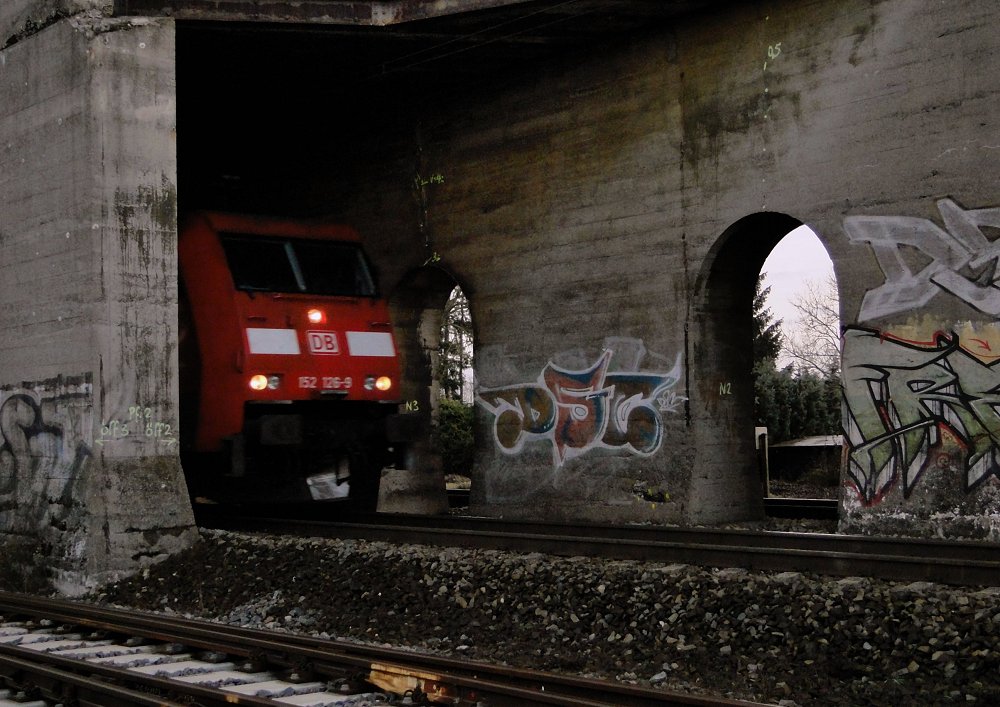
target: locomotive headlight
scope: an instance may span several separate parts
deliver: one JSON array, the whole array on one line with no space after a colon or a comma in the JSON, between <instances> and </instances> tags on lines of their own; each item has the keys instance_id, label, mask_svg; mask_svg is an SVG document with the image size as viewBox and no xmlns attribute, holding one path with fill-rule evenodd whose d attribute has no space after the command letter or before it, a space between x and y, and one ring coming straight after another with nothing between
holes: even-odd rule
<instances>
[{"instance_id":1,"label":"locomotive headlight","mask_svg":"<svg viewBox=\"0 0 1000 707\"><path fill-rule=\"evenodd\" d=\"M249 381L249 387L253 390L257 391L270 390L277 390L281 384L281 376L274 374L267 376L260 374L256 374L251 377Z\"/></svg>"},{"instance_id":2,"label":"locomotive headlight","mask_svg":"<svg viewBox=\"0 0 1000 707\"><path fill-rule=\"evenodd\" d=\"M391 377L385 376L381 376L377 377L373 375L368 375L364 381L364 388L369 391L377 389L382 392L385 392L391 389L392 385Z\"/></svg>"},{"instance_id":3,"label":"locomotive headlight","mask_svg":"<svg viewBox=\"0 0 1000 707\"><path fill-rule=\"evenodd\" d=\"M320 324L325 322L326 320L325 312L323 310L314 308L307 311L307 317L308 321L312 324Z\"/></svg>"}]
</instances>

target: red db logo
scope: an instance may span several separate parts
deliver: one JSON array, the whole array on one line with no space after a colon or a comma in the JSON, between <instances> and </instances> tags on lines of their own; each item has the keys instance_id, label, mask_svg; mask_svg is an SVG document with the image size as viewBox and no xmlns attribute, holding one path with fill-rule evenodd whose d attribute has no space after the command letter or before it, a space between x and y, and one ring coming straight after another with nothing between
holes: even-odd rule
<instances>
[{"instance_id":1,"label":"red db logo","mask_svg":"<svg viewBox=\"0 0 1000 707\"><path fill-rule=\"evenodd\" d=\"M316 354L340 354L336 333L331 331L307 331L308 346L311 353Z\"/></svg>"}]
</instances>

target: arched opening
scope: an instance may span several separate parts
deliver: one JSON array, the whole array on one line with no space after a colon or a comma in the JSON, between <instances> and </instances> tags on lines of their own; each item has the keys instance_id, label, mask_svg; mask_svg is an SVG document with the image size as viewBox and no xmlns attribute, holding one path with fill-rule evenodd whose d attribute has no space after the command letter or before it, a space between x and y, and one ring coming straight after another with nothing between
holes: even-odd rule
<instances>
[{"instance_id":1,"label":"arched opening","mask_svg":"<svg viewBox=\"0 0 1000 707\"><path fill-rule=\"evenodd\" d=\"M690 390L690 423L697 450L689 492L688 517L694 523L713 523L763 517L763 498L766 491L766 478L762 471L756 448L755 429L753 354L754 324L753 310L754 294L763 264L776 245L802 222L786 214L767 212L747 216L726 229L710 251L696 282L689 343L691 381Z\"/></svg>"},{"instance_id":2,"label":"arched opening","mask_svg":"<svg viewBox=\"0 0 1000 707\"><path fill-rule=\"evenodd\" d=\"M774 356L755 355L755 425L766 428L767 495L773 497L814 498L836 499L838 490L842 444L841 429L841 331L839 293L832 261L815 232L804 224L789 233L773 248L761 271L764 314L780 327L779 349ZM761 316L755 302L755 318ZM759 323L754 334L761 335Z\"/></svg>"},{"instance_id":3,"label":"arched opening","mask_svg":"<svg viewBox=\"0 0 1000 707\"><path fill-rule=\"evenodd\" d=\"M450 499L468 497L459 492L470 492L473 461L475 449L474 438L474 413L473 409L474 391L473 371L474 359L474 340L469 302L462 288L456 284L444 307L438 351L439 402L434 424L433 449L440 458Z\"/></svg>"},{"instance_id":4,"label":"arched opening","mask_svg":"<svg viewBox=\"0 0 1000 707\"><path fill-rule=\"evenodd\" d=\"M443 497L444 475L466 477L458 486L468 486L473 448L471 402L472 398L473 328L465 291L451 274L439 267L427 266L414 270L405 276L390 298L390 307L402 369L402 398L405 410L415 421L415 433L408 443L406 470L418 480L407 492L416 497Z\"/></svg>"}]
</instances>

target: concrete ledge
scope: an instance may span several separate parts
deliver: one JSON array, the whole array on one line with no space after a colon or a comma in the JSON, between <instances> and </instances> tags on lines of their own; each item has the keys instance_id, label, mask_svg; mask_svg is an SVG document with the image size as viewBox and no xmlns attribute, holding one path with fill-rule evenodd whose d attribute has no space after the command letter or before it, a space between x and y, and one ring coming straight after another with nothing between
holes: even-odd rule
<instances>
[{"instance_id":1,"label":"concrete ledge","mask_svg":"<svg viewBox=\"0 0 1000 707\"><path fill-rule=\"evenodd\" d=\"M382 471L378 505L378 512L431 515L448 513L449 508L443 471L415 471L407 469L386 469Z\"/></svg>"}]
</instances>

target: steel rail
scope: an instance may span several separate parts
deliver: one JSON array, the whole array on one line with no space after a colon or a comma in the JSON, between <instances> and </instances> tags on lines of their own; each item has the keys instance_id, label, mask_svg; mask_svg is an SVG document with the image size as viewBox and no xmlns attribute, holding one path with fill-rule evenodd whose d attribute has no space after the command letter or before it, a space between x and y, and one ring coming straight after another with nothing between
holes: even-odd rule
<instances>
[{"instance_id":1,"label":"steel rail","mask_svg":"<svg viewBox=\"0 0 1000 707\"><path fill-rule=\"evenodd\" d=\"M191 619L102 607L90 604L0 592L0 612L43 617L52 620L118 633L140 636L244 657L261 665L303 669L322 675L366 674L373 683L379 674L409 679L419 678L422 692L438 695L452 704L473 704L484 696L492 707L514 705L605 707L651 707L656 704L696 707L751 707L760 703L684 694L637 686L462 660L387 648L314 638L304 635L268 632ZM241 695L240 704L268 704L249 702ZM86 671L96 673L93 665L87 664Z\"/></svg>"},{"instance_id":2,"label":"steel rail","mask_svg":"<svg viewBox=\"0 0 1000 707\"><path fill-rule=\"evenodd\" d=\"M632 525L566 524L452 516L430 517L377 514L330 522L288 515L321 514L322 509L294 510L269 517L254 515L266 509L226 509L222 506L198 511L198 522L204 526L239 531L385 541L398 543L544 553L562 556L585 556L719 567L738 567L766 571L795 571L837 576L868 576L897 581L927 581L956 585L997 585L1000 581L1000 544L994 543L816 533L798 533Z\"/></svg>"},{"instance_id":3,"label":"steel rail","mask_svg":"<svg viewBox=\"0 0 1000 707\"><path fill-rule=\"evenodd\" d=\"M170 701L135 690L128 689L111 683L44 665L41 661L47 662L45 656L6 646L0 646L0 678L12 683L16 689L23 691L29 696L39 695L46 700L66 702L83 707L183 707L183 703Z\"/></svg>"},{"instance_id":4,"label":"steel rail","mask_svg":"<svg viewBox=\"0 0 1000 707\"><path fill-rule=\"evenodd\" d=\"M195 698L202 707L223 706L234 703L234 696L213 688L183 684L163 678L138 674L123 668L115 668L0 643L0 676L25 684L29 689L36 689L47 699L97 707L182 707ZM239 696L239 704L255 707L274 707L274 701L253 696ZM143 689L124 688L121 684L131 684ZM162 695L176 695L176 701Z\"/></svg>"},{"instance_id":5,"label":"steel rail","mask_svg":"<svg viewBox=\"0 0 1000 707\"><path fill-rule=\"evenodd\" d=\"M765 514L769 517L778 518L797 518L823 520L837 520L839 510L839 503L836 499L814 498L764 497L763 502ZM448 489L447 494L450 507L455 508L467 507L470 503L470 491L466 489Z\"/></svg>"},{"instance_id":6,"label":"steel rail","mask_svg":"<svg viewBox=\"0 0 1000 707\"><path fill-rule=\"evenodd\" d=\"M772 518L793 518L823 520L837 520L839 513L839 503L836 499L767 497L763 499L765 514Z\"/></svg>"}]
</instances>

